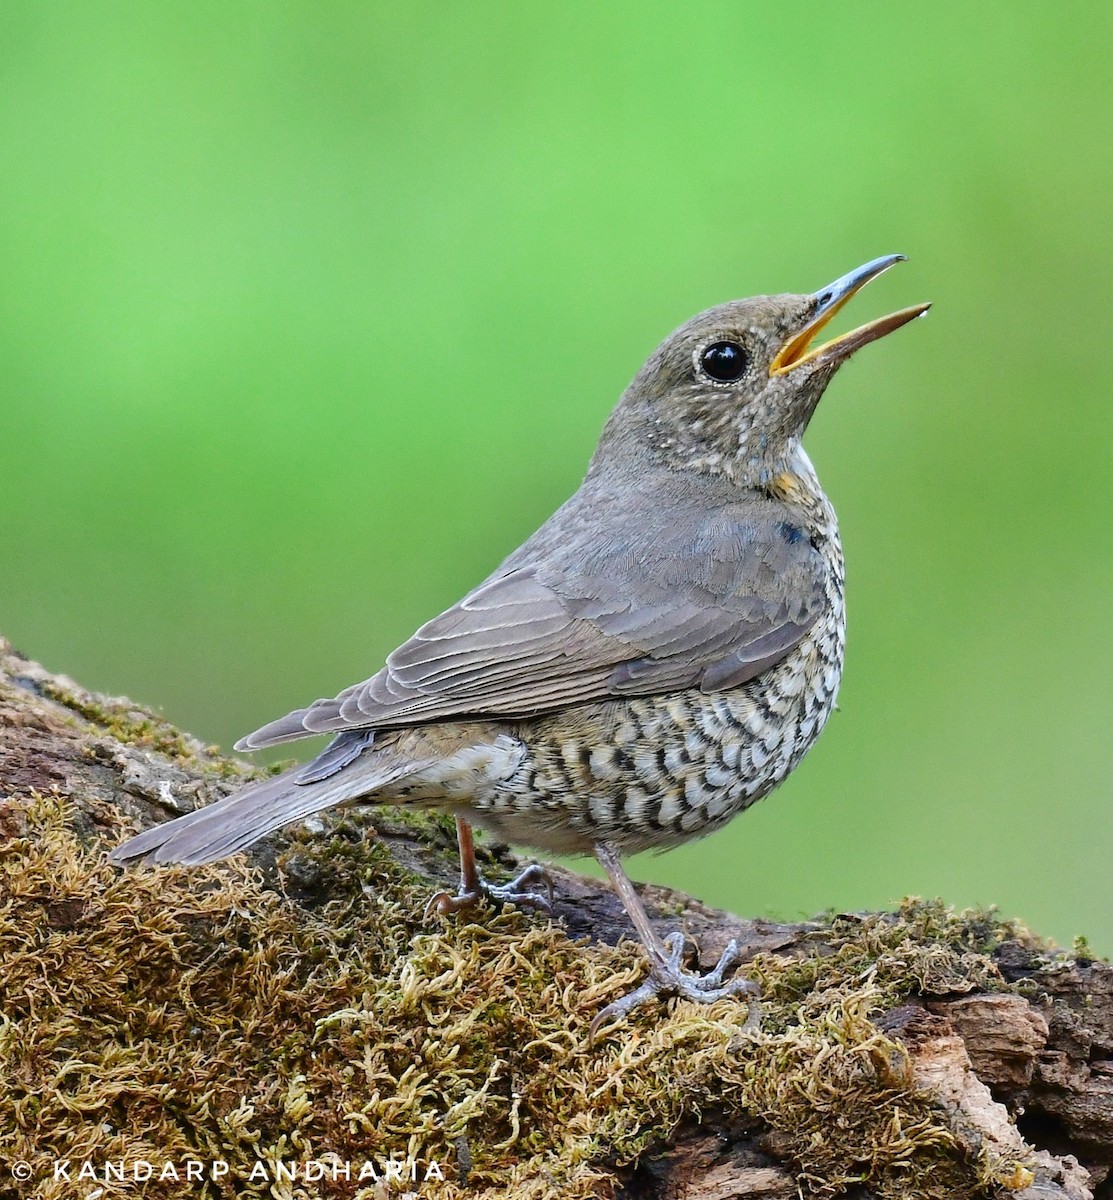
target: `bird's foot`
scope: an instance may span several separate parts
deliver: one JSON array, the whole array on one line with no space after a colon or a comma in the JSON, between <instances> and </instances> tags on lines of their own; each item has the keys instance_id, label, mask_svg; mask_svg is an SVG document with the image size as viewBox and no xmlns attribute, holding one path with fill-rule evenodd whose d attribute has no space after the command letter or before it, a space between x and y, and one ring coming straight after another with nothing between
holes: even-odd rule
<instances>
[{"instance_id":1,"label":"bird's foot","mask_svg":"<svg viewBox=\"0 0 1113 1200\"><path fill-rule=\"evenodd\" d=\"M533 908L547 914L551 913L554 894L552 879L541 864L531 864L505 885L492 885L477 875L471 886L462 886L460 891L454 895L447 891L437 892L428 902L424 915L426 921L435 913L442 915L460 912L471 912L485 899L498 907L507 902L522 908ZM542 884L545 895L529 888L534 884Z\"/></svg>"},{"instance_id":2,"label":"bird's foot","mask_svg":"<svg viewBox=\"0 0 1113 1200\"><path fill-rule=\"evenodd\" d=\"M750 1025L753 1019L760 990L756 983L740 975L724 983L725 975L740 961L741 955L737 942L733 940L727 945L715 967L704 975L689 971L681 965L685 941L683 933L675 932L664 938L665 958L652 963L649 976L638 988L608 1005L595 1016L589 1028L589 1041L593 1041L601 1026L623 1017L641 1004L672 994L700 1003L708 1003L729 997L745 995L751 997L751 1011L745 1024Z\"/></svg>"}]
</instances>

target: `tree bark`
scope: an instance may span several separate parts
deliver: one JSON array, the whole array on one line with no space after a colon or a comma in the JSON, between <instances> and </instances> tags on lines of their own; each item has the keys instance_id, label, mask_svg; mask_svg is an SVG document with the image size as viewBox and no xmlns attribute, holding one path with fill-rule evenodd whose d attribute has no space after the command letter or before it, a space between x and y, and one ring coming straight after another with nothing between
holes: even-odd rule
<instances>
[{"instance_id":1,"label":"tree bark","mask_svg":"<svg viewBox=\"0 0 1113 1200\"><path fill-rule=\"evenodd\" d=\"M990 956L1000 984L953 994L932 994L910 977L903 1002L871 1017L879 1032L904 1048L916 1088L931 1099L958 1146L973 1157L989 1143L1029 1164L1014 1177L985 1184L985 1195L1012 1193L1027 1198L1113 1196L1108 1178L1113 1158L1113 968L1088 958L1053 953L1021 936L998 943ZM22 657L0 638L0 846L19 832L18 805L34 794L54 794L72 805L76 828L89 843L111 844L128 820L141 827L173 816L229 791L246 771L129 701L98 696ZM597 1194L664 1200L791 1199L824 1183L803 1178L790 1131L771 1128L759 1118L717 1111L711 1106L664 1132L649 1152L630 1162L602 1165ZM680 927L698 946L701 965L710 967L732 937L744 947L747 961L759 954L802 960L832 949L829 921L791 925L739 918L660 887L639 889L662 933ZM556 868L554 917L570 938L614 945L631 936L627 918L606 883ZM428 881L429 892L454 884L452 844L447 824L416 828L382 808L374 816L375 831L403 867ZM283 893L286 903L319 906L325 886L318 869L293 861L285 866ZM513 869L518 863L506 847L485 845L486 867ZM269 879L277 869L274 845L266 842L255 857ZM835 1189L859 1199L874 1195L868 1182ZM26 1195L0 1174L0 1196Z\"/></svg>"}]
</instances>

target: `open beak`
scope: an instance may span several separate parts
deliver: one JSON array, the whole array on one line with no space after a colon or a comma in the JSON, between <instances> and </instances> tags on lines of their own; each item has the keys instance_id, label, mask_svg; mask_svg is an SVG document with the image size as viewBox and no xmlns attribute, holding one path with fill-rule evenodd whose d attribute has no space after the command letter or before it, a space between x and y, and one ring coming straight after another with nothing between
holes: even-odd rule
<instances>
[{"instance_id":1,"label":"open beak","mask_svg":"<svg viewBox=\"0 0 1113 1200\"><path fill-rule=\"evenodd\" d=\"M787 341L770 364L770 376L785 374L807 363L840 363L861 347L884 336L926 312L931 304L918 304L877 319L809 350L811 343L817 335L861 288L898 262L907 260L905 255L894 254L877 258L850 272L815 294L816 308L806 326Z\"/></svg>"}]
</instances>

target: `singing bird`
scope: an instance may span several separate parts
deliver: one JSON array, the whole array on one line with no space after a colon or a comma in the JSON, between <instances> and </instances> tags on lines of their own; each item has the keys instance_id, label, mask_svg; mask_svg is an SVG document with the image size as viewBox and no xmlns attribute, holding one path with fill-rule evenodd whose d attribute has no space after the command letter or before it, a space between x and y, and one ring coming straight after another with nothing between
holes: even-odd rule
<instances>
[{"instance_id":1,"label":"singing bird","mask_svg":"<svg viewBox=\"0 0 1113 1200\"><path fill-rule=\"evenodd\" d=\"M546 523L461 601L417 630L371 678L272 722L236 743L248 751L323 733L334 738L315 760L136 836L112 852L114 861L206 863L242 850L283 825L335 806L358 802L440 808L455 815L461 860L461 891L436 895L430 905L444 912L475 906L482 897L548 907L545 872L535 865L504 886L486 884L476 868L471 826L480 825L512 843L554 853L594 853L607 872L646 950L650 970L644 985L602 1010L592 1028L664 993L704 1002L756 990L742 975L727 978L740 956L733 942L713 970L703 976L682 966L683 935L658 938L620 861L620 855L675 845L717 830L784 780L816 740L834 706L844 658L844 567L835 513L800 442L829 380L854 352L928 311L927 303L904 308L815 347L814 338L860 289L904 257L892 254L871 261L812 294L759 295L702 311L667 337L640 369L608 418L581 487Z\"/></svg>"}]
</instances>

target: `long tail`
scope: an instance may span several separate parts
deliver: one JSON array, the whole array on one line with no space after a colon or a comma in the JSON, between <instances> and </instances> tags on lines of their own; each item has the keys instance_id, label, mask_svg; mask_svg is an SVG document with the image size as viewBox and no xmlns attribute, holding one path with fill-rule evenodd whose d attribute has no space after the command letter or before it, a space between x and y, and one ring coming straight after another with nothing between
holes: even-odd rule
<instances>
[{"instance_id":1,"label":"long tail","mask_svg":"<svg viewBox=\"0 0 1113 1200\"><path fill-rule=\"evenodd\" d=\"M215 803L141 833L114 849L109 856L111 862L122 863L138 860L167 863L199 864L211 862L238 852L286 824L371 793L423 767L428 763L389 754L370 754L332 776L299 784L296 778L306 770L302 767L251 785Z\"/></svg>"}]
</instances>

